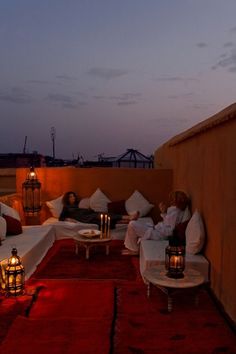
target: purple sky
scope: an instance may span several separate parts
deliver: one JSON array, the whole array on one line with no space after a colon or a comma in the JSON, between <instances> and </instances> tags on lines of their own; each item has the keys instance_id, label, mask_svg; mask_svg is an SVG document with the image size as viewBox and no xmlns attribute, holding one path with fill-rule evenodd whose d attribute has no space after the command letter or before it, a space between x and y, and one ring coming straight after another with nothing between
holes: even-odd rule
<instances>
[{"instance_id":1,"label":"purple sky","mask_svg":"<svg viewBox=\"0 0 236 354\"><path fill-rule=\"evenodd\" d=\"M56 157L71 158L80 154L86 159L95 159L98 154L103 153L107 156L119 155L129 148L134 148L146 154L150 154L166 140L212 115L235 101L236 85L236 0L39 0L0 0L0 113L1 119L0 142L0 153L23 151L25 135L28 137L26 151L52 155L51 126L56 128Z\"/></svg>"}]
</instances>

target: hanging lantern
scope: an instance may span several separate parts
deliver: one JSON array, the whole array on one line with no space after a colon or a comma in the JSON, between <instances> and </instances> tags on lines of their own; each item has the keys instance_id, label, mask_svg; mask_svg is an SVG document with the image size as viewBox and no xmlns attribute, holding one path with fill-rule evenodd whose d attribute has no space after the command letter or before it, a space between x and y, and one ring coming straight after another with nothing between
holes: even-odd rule
<instances>
[{"instance_id":1,"label":"hanging lantern","mask_svg":"<svg viewBox=\"0 0 236 354\"><path fill-rule=\"evenodd\" d=\"M39 212L41 209L41 196L40 198L41 190L41 183L38 181L36 173L34 169L34 167L31 167L29 172L25 181L22 185L23 206L24 211L29 214L33 214Z\"/></svg>"},{"instance_id":2,"label":"hanging lantern","mask_svg":"<svg viewBox=\"0 0 236 354\"><path fill-rule=\"evenodd\" d=\"M185 268L185 248L182 246L167 246L165 252L165 265L167 272L167 276L171 278L183 278L184 276L183 272Z\"/></svg>"},{"instance_id":3,"label":"hanging lantern","mask_svg":"<svg viewBox=\"0 0 236 354\"><path fill-rule=\"evenodd\" d=\"M12 255L8 260L8 264L5 270L5 290L7 294L8 295L12 295L16 296L22 294L24 290L24 274L25 274L23 265L21 264L21 260L19 256L17 254L17 249L13 247L12 251Z\"/></svg>"}]
</instances>

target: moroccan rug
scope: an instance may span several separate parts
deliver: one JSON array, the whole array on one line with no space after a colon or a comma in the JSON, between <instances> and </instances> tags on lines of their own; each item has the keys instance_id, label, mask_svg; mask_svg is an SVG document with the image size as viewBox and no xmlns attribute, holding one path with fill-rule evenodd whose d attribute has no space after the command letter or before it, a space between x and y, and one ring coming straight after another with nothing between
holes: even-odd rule
<instances>
[{"instance_id":1,"label":"moroccan rug","mask_svg":"<svg viewBox=\"0 0 236 354\"><path fill-rule=\"evenodd\" d=\"M79 248L79 255L75 254L75 245L73 240L70 239L66 240L57 240L33 275L33 278L42 279L67 279L71 278L84 279L111 279L136 280L136 270L132 260L133 257L127 256L121 256L121 250L123 247L123 242L119 240L112 240L110 247L110 254L106 256L104 247L98 247L90 249L90 259L86 261L85 254L85 250L83 247Z\"/></svg>"},{"instance_id":2,"label":"moroccan rug","mask_svg":"<svg viewBox=\"0 0 236 354\"><path fill-rule=\"evenodd\" d=\"M226 324L214 305L206 290L202 289L199 293L199 305L195 307L194 302L193 294L186 292L181 292L174 296L174 308L170 314L167 310L167 300L166 295L156 288L152 288L151 298L147 299L143 284L121 284L117 291L117 314L113 341L114 345L113 352L117 354L129 353L146 354L151 354L158 353L165 354L169 353L188 354L208 354L225 353L236 354L236 336Z\"/></svg>"}]
</instances>

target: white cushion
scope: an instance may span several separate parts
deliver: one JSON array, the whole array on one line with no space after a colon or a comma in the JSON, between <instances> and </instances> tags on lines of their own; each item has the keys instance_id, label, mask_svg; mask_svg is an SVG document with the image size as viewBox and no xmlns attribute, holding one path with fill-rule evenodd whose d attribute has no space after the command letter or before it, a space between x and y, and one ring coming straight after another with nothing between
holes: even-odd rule
<instances>
[{"instance_id":1,"label":"white cushion","mask_svg":"<svg viewBox=\"0 0 236 354\"><path fill-rule=\"evenodd\" d=\"M82 198L79 202L79 208L88 209L90 208L90 198Z\"/></svg>"},{"instance_id":2,"label":"white cushion","mask_svg":"<svg viewBox=\"0 0 236 354\"><path fill-rule=\"evenodd\" d=\"M196 254L202 251L205 239L205 231L203 222L200 213L196 210L195 210L188 224L185 232L186 236L186 252L190 254Z\"/></svg>"},{"instance_id":3,"label":"white cushion","mask_svg":"<svg viewBox=\"0 0 236 354\"><path fill-rule=\"evenodd\" d=\"M46 201L46 204L50 210L51 213L53 217L59 218L60 215L62 211L63 207L62 198L63 200L63 195L61 195L61 196L55 199L50 201Z\"/></svg>"},{"instance_id":4,"label":"white cushion","mask_svg":"<svg viewBox=\"0 0 236 354\"><path fill-rule=\"evenodd\" d=\"M112 201L98 188L97 189L92 195L90 198L90 208L95 211L98 212L103 212L107 213L108 211L108 206L107 204Z\"/></svg>"},{"instance_id":5,"label":"white cushion","mask_svg":"<svg viewBox=\"0 0 236 354\"><path fill-rule=\"evenodd\" d=\"M140 217L143 217L147 215L151 210L154 206L154 205L149 203L149 201L144 198L144 197L139 191L135 190L133 194L125 201L125 207L128 214L131 215L136 211L139 211L140 213Z\"/></svg>"},{"instance_id":6,"label":"white cushion","mask_svg":"<svg viewBox=\"0 0 236 354\"><path fill-rule=\"evenodd\" d=\"M13 208L8 206L5 204L1 202L0 203L0 207L1 215L3 215L3 214L11 216L11 217L16 219L20 221L20 216L17 210Z\"/></svg>"},{"instance_id":7,"label":"white cushion","mask_svg":"<svg viewBox=\"0 0 236 354\"><path fill-rule=\"evenodd\" d=\"M1 216L0 217L0 239L2 240L6 239L7 224L5 219Z\"/></svg>"}]
</instances>

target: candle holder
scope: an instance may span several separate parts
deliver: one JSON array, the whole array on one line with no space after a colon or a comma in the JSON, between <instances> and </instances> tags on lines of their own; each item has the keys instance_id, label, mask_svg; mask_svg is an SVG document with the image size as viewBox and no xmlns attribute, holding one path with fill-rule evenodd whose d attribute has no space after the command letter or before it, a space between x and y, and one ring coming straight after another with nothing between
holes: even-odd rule
<instances>
[{"instance_id":1,"label":"candle holder","mask_svg":"<svg viewBox=\"0 0 236 354\"><path fill-rule=\"evenodd\" d=\"M182 246L167 246L165 250L165 266L167 271L166 275L171 278L179 279L184 277L185 261L185 248Z\"/></svg>"}]
</instances>

